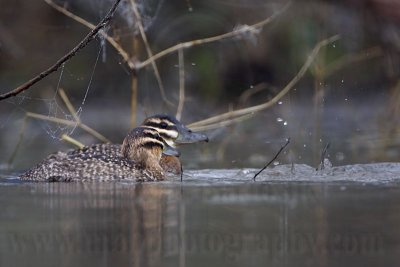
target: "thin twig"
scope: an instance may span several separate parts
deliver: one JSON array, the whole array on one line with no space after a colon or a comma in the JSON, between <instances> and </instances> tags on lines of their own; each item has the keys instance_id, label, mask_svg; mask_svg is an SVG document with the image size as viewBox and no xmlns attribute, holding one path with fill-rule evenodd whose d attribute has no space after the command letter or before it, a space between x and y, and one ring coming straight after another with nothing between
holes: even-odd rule
<instances>
[{"instance_id":1,"label":"thin twig","mask_svg":"<svg viewBox=\"0 0 400 267\"><path fill-rule=\"evenodd\" d=\"M319 167L317 167L316 171L321 170L323 170L325 167L325 163L324 165L325 161L326 155L328 151L330 145L329 141L325 146L321 154L320 163Z\"/></svg>"},{"instance_id":2,"label":"thin twig","mask_svg":"<svg viewBox=\"0 0 400 267\"><path fill-rule=\"evenodd\" d=\"M14 161L20 147L24 138L25 131L28 121L27 116L24 116L24 117L21 129L19 133L18 141L17 144L8 161L8 165L11 166Z\"/></svg>"},{"instance_id":3,"label":"thin twig","mask_svg":"<svg viewBox=\"0 0 400 267\"><path fill-rule=\"evenodd\" d=\"M212 124L226 120L229 120L236 117L254 113L261 111L270 107L276 103L291 90L294 86L304 75L316 57L320 49L325 46L339 39L339 35L335 35L335 36L325 39L318 43L311 52L308 57L306 61L303 65L299 71L285 87L274 97L270 100L262 104L257 105L224 113L216 116L211 117L207 119L190 124L188 127L193 128L207 125Z\"/></svg>"},{"instance_id":4,"label":"thin twig","mask_svg":"<svg viewBox=\"0 0 400 267\"><path fill-rule=\"evenodd\" d=\"M378 46L376 46L364 50L359 52L355 54L346 55L331 63L323 69L322 73L324 77L327 77L338 71L343 68L352 64L366 60L372 59L381 56L383 53L382 48Z\"/></svg>"},{"instance_id":5,"label":"thin twig","mask_svg":"<svg viewBox=\"0 0 400 267\"><path fill-rule=\"evenodd\" d=\"M135 66L130 56L115 39L107 34L103 31L100 31L99 34L101 34L116 50L122 57L127 64L130 70L134 73L136 70L135 71ZM58 11L66 16L91 29L95 29L96 25L95 25L76 15L69 11L63 7L58 5L51 0L44 0L45 2Z\"/></svg>"},{"instance_id":6,"label":"thin twig","mask_svg":"<svg viewBox=\"0 0 400 267\"><path fill-rule=\"evenodd\" d=\"M183 49L180 49L178 52L179 64L179 101L177 110L176 117L178 120L182 120L181 119L185 98L185 70Z\"/></svg>"},{"instance_id":7,"label":"thin twig","mask_svg":"<svg viewBox=\"0 0 400 267\"><path fill-rule=\"evenodd\" d=\"M184 181L183 180L183 166L181 162L181 167L180 165L181 169L180 182Z\"/></svg>"},{"instance_id":8,"label":"thin twig","mask_svg":"<svg viewBox=\"0 0 400 267\"><path fill-rule=\"evenodd\" d=\"M266 164L261 170L254 175L253 180L254 181L256 181L256 177L270 165L275 161L280 154L290 142L290 138L287 138L286 142L283 146L282 145L280 149L276 154L273 159Z\"/></svg>"},{"instance_id":9,"label":"thin twig","mask_svg":"<svg viewBox=\"0 0 400 267\"><path fill-rule=\"evenodd\" d=\"M263 27L272 21L285 11L287 10L291 3L290 0L282 9L275 13L271 16L257 23L250 25L246 27L242 27L227 33L207 38L194 40L182 43L177 44L160 52L156 54L144 61L140 63L136 64L136 69L138 70L165 56L174 52L178 51L179 49L183 49L199 45L218 41L230 38L248 33L254 31L254 29L258 29Z\"/></svg>"},{"instance_id":10,"label":"thin twig","mask_svg":"<svg viewBox=\"0 0 400 267\"><path fill-rule=\"evenodd\" d=\"M260 83L245 90L239 97L239 106L243 106L248 100L250 97L270 87L267 83L263 82Z\"/></svg>"},{"instance_id":11,"label":"thin twig","mask_svg":"<svg viewBox=\"0 0 400 267\"><path fill-rule=\"evenodd\" d=\"M238 123L253 117L256 114L247 114L242 116L241 116L230 119L227 119L223 121L217 122L212 124L208 124L203 126L195 126L191 127L190 125L190 129L197 132L198 131L204 131L221 128L222 127L230 126L230 125Z\"/></svg>"},{"instance_id":12,"label":"thin twig","mask_svg":"<svg viewBox=\"0 0 400 267\"><path fill-rule=\"evenodd\" d=\"M53 65L30 80L22 85L6 93L0 95L0 101L6 99L10 97L15 96L28 89L35 84L50 74L58 70L62 65L64 63L69 60L74 56L91 41L94 39L98 32L106 26L111 19L117 7L121 0L116 0L115 2L107 14L93 30L89 32L83 40L69 52L60 59Z\"/></svg>"},{"instance_id":13,"label":"thin twig","mask_svg":"<svg viewBox=\"0 0 400 267\"><path fill-rule=\"evenodd\" d=\"M153 57L153 54L150 47L143 25L141 15L137 7L136 2L135 0L130 0L132 7L134 13L136 18L138 27L149 58ZM171 106L175 106L174 105L171 101L169 101L166 95L165 91L158 68L154 60L151 64L154 71L155 76L159 86L161 94L161 96L164 102Z\"/></svg>"},{"instance_id":14,"label":"thin twig","mask_svg":"<svg viewBox=\"0 0 400 267\"><path fill-rule=\"evenodd\" d=\"M37 119L42 120L49 121L62 124L67 126L71 126L73 127L77 126L95 137L105 143L111 143L111 141L96 131L85 124L79 122L53 117L51 117L40 114L30 112L26 112L26 116Z\"/></svg>"},{"instance_id":15,"label":"thin twig","mask_svg":"<svg viewBox=\"0 0 400 267\"><path fill-rule=\"evenodd\" d=\"M65 92L61 87L58 92L63 101L71 115L72 115L75 121L81 123L81 121L75 109L69 99Z\"/></svg>"},{"instance_id":16,"label":"thin twig","mask_svg":"<svg viewBox=\"0 0 400 267\"><path fill-rule=\"evenodd\" d=\"M73 138L66 134L62 134L61 139L62 140L74 145L81 149L84 147L85 147L85 145L77 140Z\"/></svg>"},{"instance_id":17,"label":"thin twig","mask_svg":"<svg viewBox=\"0 0 400 267\"><path fill-rule=\"evenodd\" d=\"M42 120L49 121L61 124L68 126L73 126L73 127L77 125L77 122L69 120L53 117L51 117L44 115L31 112L26 112L26 116L37 119Z\"/></svg>"}]
</instances>

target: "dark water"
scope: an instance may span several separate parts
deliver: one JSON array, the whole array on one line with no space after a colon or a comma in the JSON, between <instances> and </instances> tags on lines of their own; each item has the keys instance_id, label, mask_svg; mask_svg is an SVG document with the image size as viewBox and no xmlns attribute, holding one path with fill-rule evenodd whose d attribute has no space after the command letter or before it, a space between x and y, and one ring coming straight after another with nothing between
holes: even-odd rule
<instances>
[{"instance_id":1,"label":"dark water","mask_svg":"<svg viewBox=\"0 0 400 267\"><path fill-rule=\"evenodd\" d=\"M182 183L172 182L138 184L132 183L21 183L16 180L0 178L0 199L2 207L0 215L0 266L125 266L397 266L400 252L400 207L400 188L395 181L382 183L369 183L353 181L302 182L296 181L265 181L259 182L222 180L218 182L207 177L201 179L194 175Z\"/></svg>"}]
</instances>

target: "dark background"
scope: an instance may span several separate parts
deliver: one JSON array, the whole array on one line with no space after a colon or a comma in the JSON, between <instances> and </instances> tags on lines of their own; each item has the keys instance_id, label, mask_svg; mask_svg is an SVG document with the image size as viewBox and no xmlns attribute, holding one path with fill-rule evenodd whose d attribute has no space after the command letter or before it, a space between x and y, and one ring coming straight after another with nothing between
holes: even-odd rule
<instances>
[{"instance_id":1,"label":"dark background","mask_svg":"<svg viewBox=\"0 0 400 267\"><path fill-rule=\"evenodd\" d=\"M339 33L341 39L321 50L315 62L303 78L279 103L238 124L207 131L212 142L183 148L182 159L187 168L218 168L261 167L273 156L287 137L291 137L291 145L279 161L285 163L305 163L317 167L322 149L330 142L329 159L336 165L399 160L400 134L399 92L400 5L399 1L320 1L294 1L286 11L257 33L184 49L186 98L182 118L183 123L190 123L230 110L262 103L272 98L294 77L317 42ZM58 139L65 132L85 144L100 142L80 129L34 119L24 119L26 112L36 112L47 116L73 120L56 92L59 87L65 89L83 122L118 144L131 127L132 115L139 124L145 116L160 113L175 114L179 96L178 54L174 53L160 59L157 63L167 96L176 105L172 108L163 102L152 68L146 67L138 72L138 105L136 113L131 113L131 93L132 75L119 54L101 38L97 38L58 71L50 75L24 93L0 102L0 165L2 169L22 170L28 168L51 152L74 147ZM45 1L0 1L0 93L4 93L22 84L52 64L76 45L90 31L86 27L63 15L44 2ZM283 8L284 3L280 1L240 0L194 1L138 1L151 49L155 53L181 42L204 38L229 32L241 25L251 25L268 17ZM145 49L137 34L134 17L129 2L123 2L107 31L132 55L132 59L141 61L147 58ZM57 1L70 11L96 25L110 8L112 1ZM260 84L265 85L263 90L243 100L242 93ZM327 74L329 67L335 70Z\"/></svg>"}]
</instances>

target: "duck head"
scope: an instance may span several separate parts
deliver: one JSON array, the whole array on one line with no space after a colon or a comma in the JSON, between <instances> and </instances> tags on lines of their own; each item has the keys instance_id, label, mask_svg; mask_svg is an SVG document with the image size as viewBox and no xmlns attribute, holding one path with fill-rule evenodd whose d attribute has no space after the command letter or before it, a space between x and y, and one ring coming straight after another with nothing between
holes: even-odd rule
<instances>
[{"instance_id":1,"label":"duck head","mask_svg":"<svg viewBox=\"0 0 400 267\"><path fill-rule=\"evenodd\" d=\"M137 127L130 131L123 141L121 152L122 156L136 163L141 169L150 171L156 180L162 180L164 177L163 170L159 164L162 154L179 157L180 153L166 142L155 129L146 127Z\"/></svg>"},{"instance_id":2,"label":"duck head","mask_svg":"<svg viewBox=\"0 0 400 267\"><path fill-rule=\"evenodd\" d=\"M174 148L178 144L186 144L200 142L204 141L208 143L208 137L204 134L194 132L188 128L174 117L167 115L154 115L154 116L146 118L142 124L142 126L152 128L156 130L169 146Z\"/></svg>"}]
</instances>

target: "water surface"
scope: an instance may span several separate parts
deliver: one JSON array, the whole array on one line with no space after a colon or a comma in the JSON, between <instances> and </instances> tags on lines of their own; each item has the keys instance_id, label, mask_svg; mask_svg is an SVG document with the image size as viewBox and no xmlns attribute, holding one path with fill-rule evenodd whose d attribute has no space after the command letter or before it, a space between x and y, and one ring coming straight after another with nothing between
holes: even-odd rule
<instances>
[{"instance_id":1,"label":"water surface","mask_svg":"<svg viewBox=\"0 0 400 267\"><path fill-rule=\"evenodd\" d=\"M176 181L137 184L127 182L101 183L24 183L6 176L0 179L0 199L2 206L0 217L0 266L108 266L112 265L129 266L397 266L400 249L399 213L400 189L400 164L386 163L331 168L318 172L305 165L285 165L265 170L253 183L252 178L256 170L203 170L186 172L183 183Z\"/></svg>"}]
</instances>

